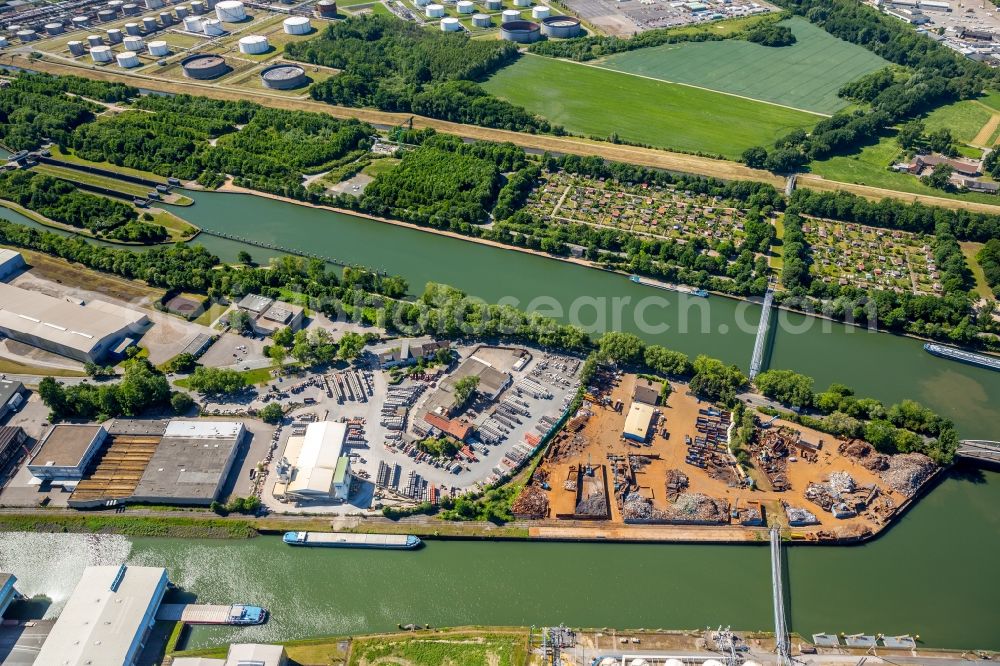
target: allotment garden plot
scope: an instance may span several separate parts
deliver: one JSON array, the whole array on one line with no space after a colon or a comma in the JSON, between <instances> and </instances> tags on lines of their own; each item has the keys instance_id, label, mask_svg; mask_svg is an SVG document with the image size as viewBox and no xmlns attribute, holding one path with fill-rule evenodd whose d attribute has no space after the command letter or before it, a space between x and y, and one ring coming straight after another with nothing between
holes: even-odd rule
<instances>
[{"instance_id":1,"label":"allotment garden plot","mask_svg":"<svg viewBox=\"0 0 1000 666\"><path fill-rule=\"evenodd\" d=\"M825 282L864 288L871 287L888 290L918 294L939 294L942 288L933 252L934 237L930 236L811 218L803 227L807 240L811 244L813 257L812 272Z\"/></svg>"},{"instance_id":2,"label":"allotment garden plot","mask_svg":"<svg viewBox=\"0 0 1000 666\"><path fill-rule=\"evenodd\" d=\"M743 211L730 207L722 198L648 184L629 185L613 180L594 179L562 173L547 176L545 182L532 193L528 203L529 210L543 218L565 223L579 223L599 227L608 227L653 238L687 241L700 237L711 245L726 241L738 244L743 235Z\"/></svg>"}]
</instances>

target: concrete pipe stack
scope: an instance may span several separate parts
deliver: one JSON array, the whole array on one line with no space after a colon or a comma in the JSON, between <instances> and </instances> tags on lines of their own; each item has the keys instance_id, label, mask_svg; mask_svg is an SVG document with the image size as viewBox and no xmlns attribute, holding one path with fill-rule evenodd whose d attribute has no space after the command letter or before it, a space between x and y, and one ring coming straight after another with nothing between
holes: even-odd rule
<instances>
[{"instance_id":1,"label":"concrete pipe stack","mask_svg":"<svg viewBox=\"0 0 1000 666\"><path fill-rule=\"evenodd\" d=\"M537 19L543 19L549 17L550 13L549 7L539 5L532 8L532 18Z\"/></svg>"},{"instance_id":2,"label":"concrete pipe stack","mask_svg":"<svg viewBox=\"0 0 1000 666\"><path fill-rule=\"evenodd\" d=\"M256 55L265 53L269 50L269 45L267 37L259 35L251 35L239 39L238 46L240 52L245 54Z\"/></svg>"},{"instance_id":3,"label":"concrete pipe stack","mask_svg":"<svg viewBox=\"0 0 1000 666\"><path fill-rule=\"evenodd\" d=\"M187 16L184 20L184 29L189 32L196 33L204 33L202 21L198 18L194 16Z\"/></svg>"},{"instance_id":4,"label":"concrete pipe stack","mask_svg":"<svg viewBox=\"0 0 1000 666\"><path fill-rule=\"evenodd\" d=\"M478 13L473 15L472 19L472 23L474 27L484 28L488 27L492 24L492 20L489 14Z\"/></svg>"},{"instance_id":5,"label":"concrete pipe stack","mask_svg":"<svg viewBox=\"0 0 1000 666\"><path fill-rule=\"evenodd\" d=\"M246 12L243 3L238 0L223 0L215 5L215 10L218 20L223 22L232 23L243 21L247 18Z\"/></svg>"},{"instance_id":6,"label":"concrete pipe stack","mask_svg":"<svg viewBox=\"0 0 1000 666\"><path fill-rule=\"evenodd\" d=\"M425 9L425 13L426 17L431 18L439 18L443 17L445 12L443 5L437 4L428 4Z\"/></svg>"},{"instance_id":7,"label":"concrete pipe stack","mask_svg":"<svg viewBox=\"0 0 1000 666\"><path fill-rule=\"evenodd\" d=\"M189 13L189 8L184 5L180 5L175 8L175 13L178 19L179 20L183 20L188 17Z\"/></svg>"},{"instance_id":8,"label":"concrete pipe stack","mask_svg":"<svg viewBox=\"0 0 1000 666\"><path fill-rule=\"evenodd\" d=\"M470 0L459 0L456 5L457 10L459 14L472 14L475 8L474 3Z\"/></svg>"},{"instance_id":9,"label":"concrete pipe stack","mask_svg":"<svg viewBox=\"0 0 1000 666\"><path fill-rule=\"evenodd\" d=\"M335 0L320 0L316 5L317 12L320 17L329 19L336 18L337 14L337 8Z\"/></svg>"},{"instance_id":10,"label":"concrete pipe stack","mask_svg":"<svg viewBox=\"0 0 1000 666\"><path fill-rule=\"evenodd\" d=\"M148 51L151 56L161 57L169 54L169 49L166 41L160 40L150 41L148 45Z\"/></svg>"},{"instance_id":11,"label":"concrete pipe stack","mask_svg":"<svg viewBox=\"0 0 1000 666\"><path fill-rule=\"evenodd\" d=\"M97 46L90 49L90 54L94 62L101 63L105 63L109 62L114 58L110 47L106 46Z\"/></svg>"},{"instance_id":12,"label":"concrete pipe stack","mask_svg":"<svg viewBox=\"0 0 1000 666\"><path fill-rule=\"evenodd\" d=\"M123 46L127 51L138 52L142 51L144 48L144 42L142 38L137 36L126 36L123 41Z\"/></svg>"},{"instance_id":13,"label":"concrete pipe stack","mask_svg":"<svg viewBox=\"0 0 1000 666\"><path fill-rule=\"evenodd\" d=\"M78 40L74 40L67 43L70 54L75 57L84 55L85 51L84 46L82 42Z\"/></svg>"},{"instance_id":14,"label":"concrete pipe stack","mask_svg":"<svg viewBox=\"0 0 1000 666\"><path fill-rule=\"evenodd\" d=\"M106 33L109 44L117 44L123 42L123 35L120 29L114 28L106 30Z\"/></svg>"},{"instance_id":15,"label":"concrete pipe stack","mask_svg":"<svg viewBox=\"0 0 1000 666\"><path fill-rule=\"evenodd\" d=\"M221 23L218 19L210 18L203 21L203 29L206 35L211 36L218 36L224 34L225 31Z\"/></svg>"},{"instance_id":16,"label":"concrete pipe stack","mask_svg":"<svg viewBox=\"0 0 1000 666\"><path fill-rule=\"evenodd\" d=\"M134 36L139 36L141 33L140 24L133 22L129 22L124 25L126 35Z\"/></svg>"},{"instance_id":17,"label":"concrete pipe stack","mask_svg":"<svg viewBox=\"0 0 1000 666\"><path fill-rule=\"evenodd\" d=\"M285 33L293 35L301 35L308 34L312 30L310 21L308 17L300 16L293 16L283 20L283 28Z\"/></svg>"},{"instance_id":18,"label":"concrete pipe stack","mask_svg":"<svg viewBox=\"0 0 1000 666\"><path fill-rule=\"evenodd\" d=\"M144 17L142 20L142 26L144 32L148 33L156 31L159 27L155 18L151 17Z\"/></svg>"},{"instance_id":19,"label":"concrete pipe stack","mask_svg":"<svg viewBox=\"0 0 1000 666\"><path fill-rule=\"evenodd\" d=\"M163 8L164 4L163 0L145 0L145 5L147 9L152 10Z\"/></svg>"},{"instance_id":20,"label":"concrete pipe stack","mask_svg":"<svg viewBox=\"0 0 1000 666\"><path fill-rule=\"evenodd\" d=\"M117 63L120 68L132 68L140 65L140 61L136 53L131 51L125 51L117 55Z\"/></svg>"},{"instance_id":21,"label":"concrete pipe stack","mask_svg":"<svg viewBox=\"0 0 1000 666\"><path fill-rule=\"evenodd\" d=\"M87 40L89 46L94 47L103 45L103 40L101 36L97 35L88 35Z\"/></svg>"},{"instance_id":22,"label":"concrete pipe stack","mask_svg":"<svg viewBox=\"0 0 1000 666\"><path fill-rule=\"evenodd\" d=\"M90 22L89 17L83 16L77 16L70 19L74 29L80 29L89 26Z\"/></svg>"},{"instance_id":23,"label":"concrete pipe stack","mask_svg":"<svg viewBox=\"0 0 1000 666\"><path fill-rule=\"evenodd\" d=\"M122 11L125 16L137 16L140 14L140 10L137 4L134 3L122 4Z\"/></svg>"},{"instance_id":24,"label":"concrete pipe stack","mask_svg":"<svg viewBox=\"0 0 1000 666\"><path fill-rule=\"evenodd\" d=\"M444 17L440 22L440 29L445 32L451 32L458 31L462 28L458 19L454 17Z\"/></svg>"},{"instance_id":25,"label":"concrete pipe stack","mask_svg":"<svg viewBox=\"0 0 1000 666\"><path fill-rule=\"evenodd\" d=\"M65 30L63 23L53 22L45 24L44 28L47 34L52 36L62 34Z\"/></svg>"}]
</instances>

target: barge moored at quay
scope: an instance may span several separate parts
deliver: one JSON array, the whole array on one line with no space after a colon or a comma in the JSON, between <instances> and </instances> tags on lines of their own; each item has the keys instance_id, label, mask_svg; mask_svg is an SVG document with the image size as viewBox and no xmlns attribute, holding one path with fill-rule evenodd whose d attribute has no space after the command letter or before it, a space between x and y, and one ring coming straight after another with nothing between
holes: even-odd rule
<instances>
[{"instance_id":1,"label":"barge moored at quay","mask_svg":"<svg viewBox=\"0 0 1000 666\"><path fill-rule=\"evenodd\" d=\"M415 549L420 546L422 542L416 535L376 534L363 534L332 532L293 532L285 532L283 539L284 543L293 546L340 548L398 549L403 550Z\"/></svg>"},{"instance_id":2,"label":"barge moored at quay","mask_svg":"<svg viewBox=\"0 0 1000 666\"><path fill-rule=\"evenodd\" d=\"M931 354L939 357L957 361L997 371L1000 371L1000 358L995 357L932 343L925 343L924 350Z\"/></svg>"}]
</instances>

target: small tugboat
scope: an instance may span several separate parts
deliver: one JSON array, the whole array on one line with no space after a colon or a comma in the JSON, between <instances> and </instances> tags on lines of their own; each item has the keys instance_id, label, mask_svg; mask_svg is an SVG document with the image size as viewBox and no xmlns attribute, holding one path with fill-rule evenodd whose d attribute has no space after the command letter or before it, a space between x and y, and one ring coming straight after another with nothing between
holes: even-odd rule
<instances>
[{"instance_id":1,"label":"small tugboat","mask_svg":"<svg viewBox=\"0 0 1000 666\"><path fill-rule=\"evenodd\" d=\"M257 606L241 604L235 604L230 607L228 624L244 626L253 625L259 625L265 623L268 617L268 613L267 609Z\"/></svg>"},{"instance_id":2,"label":"small tugboat","mask_svg":"<svg viewBox=\"0 0 1000 666\"><path fill-rule=\"evenodd\" d=\"M372 534L362 534L330 532L286 532L283 537L284 543L294 546L341 548L401 549L405 550L414 549L420 546L422 542L416 535Z\"/></svg>"}]
</instances>

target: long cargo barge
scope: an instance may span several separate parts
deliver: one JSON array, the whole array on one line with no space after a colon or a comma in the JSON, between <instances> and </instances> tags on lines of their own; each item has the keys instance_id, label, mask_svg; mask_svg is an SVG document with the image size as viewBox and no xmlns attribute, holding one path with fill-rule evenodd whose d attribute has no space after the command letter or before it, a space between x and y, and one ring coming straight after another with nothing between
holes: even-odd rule
<instances>
[{"instance_id":1,"label":"long cargo barge","mask_svg":"<svg viewBox=\"0 0 1000 666\"><path fill-rule=\"evenodd\" d=\"M343 548L396 549L407 550L416 548L422 544L421 540L414 535L342 533L338 532L293 532L285 532L283 539L284 543L293 546Z\"/></svg>"},{"instance_id":2,"label":"long cargo barge","mask_svg":"<svg viewBox=\"0 0 1000 666\"><path fill-rule=\"evenodd\" d=\"M1000 358L994 357L927 342L924 346L924 350L931 354L939 357L957 361L997 371L1000 371Z\"/></svg>"},{"instance_id":3,"label":"long cargo barge","mask_svg":"<svg viewBox=\"0 0 1000 666\"><path fill-rule=\"evenodd\" d=\"M709 291L698 288L693 288L671 285L644 278L637 275L631 275L629 279L633 283L664 290L705 298L709 297Z\"/></svg>"}]
</instances>

